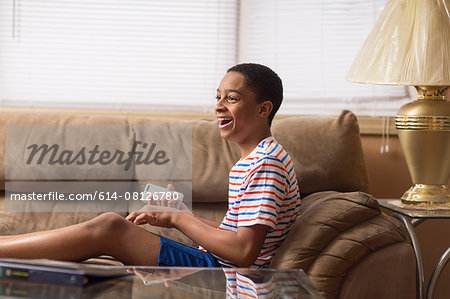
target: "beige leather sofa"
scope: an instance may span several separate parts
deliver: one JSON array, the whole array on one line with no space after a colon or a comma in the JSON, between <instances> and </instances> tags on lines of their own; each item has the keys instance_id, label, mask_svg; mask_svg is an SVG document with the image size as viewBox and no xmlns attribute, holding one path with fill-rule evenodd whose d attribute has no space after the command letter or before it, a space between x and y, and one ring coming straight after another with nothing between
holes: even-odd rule
<instances>
[{"instance_id":1,"label":"beige leather sofa","mask_svg":"<svg viewBox=\"0 0 450 299\"><path fill-rule=\"evenodd\" d=\"M291 155L303 197L302 212L271 264L272 268L301 268L307 273L318 290L327 298L412 298L415 294L415 262L413 250L409 243L406 231L396 219L382 214L375 199L365 192L368 188L367 171L362 151L357 120L351 112L345 111L337 117L292 117L275 119L272 126L273 135ZM229 168L240 158L238 148L220 137L215 120L200 119L158 118L124 115L106 115L92 112L78 113L24 109L0 109L0 166L0 187L5 188L5 125L10 124L122 124L132 129L121 132L112 132L111 138L123 138L126 148L132 145L133 134L124 137L119 134L129 134L136 125L160 123L179 123L192 126L192 205L194 213L209 219L220 221L227 209L227 181ZM16 234L54 228L69 225L94 217L100 212L59 212L58 208L48 212L5 212L5 197L0 200L0 235ZM192 243L175 230L146 228L186 243ZM124 181L143 181L136 172ZM136 208L130 205L122 215Z\"/></svg>"}]
</instances>

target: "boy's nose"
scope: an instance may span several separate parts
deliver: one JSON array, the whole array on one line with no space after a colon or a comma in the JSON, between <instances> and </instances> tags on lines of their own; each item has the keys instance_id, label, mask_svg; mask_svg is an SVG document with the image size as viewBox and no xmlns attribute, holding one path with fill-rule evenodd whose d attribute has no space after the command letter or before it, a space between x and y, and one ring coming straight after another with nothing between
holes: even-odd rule
<instances>
[{"instance_id":1,"label":"boy's nose","mask_svg":"<svg viewBox=\"0 0 450 299\"><path fill-rule=\"evenodd\" d=\"M225 110L225 106L224 106L222 101L224 100L222 99L221 99L217 101L215 105L214 111L217 112L223 111Z\"/></svg>"}]
</instances>

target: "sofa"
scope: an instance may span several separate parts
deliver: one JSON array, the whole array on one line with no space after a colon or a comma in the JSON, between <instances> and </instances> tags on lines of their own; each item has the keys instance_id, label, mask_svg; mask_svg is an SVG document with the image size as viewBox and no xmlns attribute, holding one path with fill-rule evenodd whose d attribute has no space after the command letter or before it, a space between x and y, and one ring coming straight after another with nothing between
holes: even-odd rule
<instances>
[{"instance_id":1,"label":"sofa","mask_svg":"<svg viewBox=\"0 0 450 299\"><path fill-rule=\"evenodd\" d=\"M323 296L329 298L411 298L415 296L416 273L414 252L410 244L406 230L398 220L382 213L376 200L368 192L368 174L362 150L357 119L351 111L343 111L337 116L276 117L272 125L272 133L290 154L293 160L302 198L301 216L297 220L269 267L284 269L303 269ZM2 108L0 112L0 167L0 187L5 190L5 185L14 189L14 181L25 181L33 183L33 177L21 176L29 172L10 159L15 152L8 141L12 135L21 136L20 131L11 131L11 125L55 125L50 134L37 132L24 134L26 142L37 136L42 139L59 134L64 138L65 131L58 129L67 125L90 125L90 128L105 125L120 125L118 130L108 129L101 142L112 140L119 142L124 151L130 151L139 135L141 140L153 137L138 132L141 125L175 124L188 129L192 151L186 149L190 157L184 181L188 182L192 210L197 215L220 222L227 209L228 171L239 158L239 151L236 145L221 138L214 119L181 117L168 114L157 117L126 113L120 114L95 111L66 111L10 108ZM24 210L12 211L7 206L7 199L3 193L0 202L0 235L17 234L61 227L87 220L105 211L92 209L86 211L76 206L56 204L44 211L36 211L33 207L23 206ZM70 174L81 184L91 183L92 178L101 177L96 183L101 185L112 182L124 188L135 188L136 183L143 184L159 175L153 171L150 176L136 166L120 177L104 175L111 171L96 167L88 173ZM196 245L176 230L156 228L146 225L146 229L188 244ZM117 210L123 216L139 208L139 202L127 202ZM57 177L40 172L39 182L64 178L64 167ZM82 143L89 139L88 134L73 140L73 144Z\"/></svg>"}]
</instances>

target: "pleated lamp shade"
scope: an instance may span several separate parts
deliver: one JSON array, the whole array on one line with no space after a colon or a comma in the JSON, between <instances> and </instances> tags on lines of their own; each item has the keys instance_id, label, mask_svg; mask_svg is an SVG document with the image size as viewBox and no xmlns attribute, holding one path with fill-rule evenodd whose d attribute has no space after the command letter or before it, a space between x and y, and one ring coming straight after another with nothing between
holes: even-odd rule
<instances>
[{"instance_id":1,"label":"pleated lamp shade","mask_svg":"<svg viewBox=\"0 0 450 299\"><path fill-rule=\"evenodd\" d=\"M387 3L385 8L355 59L347 75L347 80L355 82L364 83L405 85L430 85L435 86L450 85L450 0L392 0Z\"/></svg>"}]
</instances>

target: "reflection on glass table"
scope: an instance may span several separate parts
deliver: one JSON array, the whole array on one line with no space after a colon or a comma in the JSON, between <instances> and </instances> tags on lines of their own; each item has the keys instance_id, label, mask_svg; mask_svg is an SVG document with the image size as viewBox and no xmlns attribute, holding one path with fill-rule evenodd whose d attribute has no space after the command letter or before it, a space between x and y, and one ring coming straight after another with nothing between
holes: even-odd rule
<instances>
[{"instance_id":1,"label":"reflection on glass table","mask_svg":"<svg viewBox=\"0 0 450 299\"><path fill-rule=\"evenodd\" d=\"M54 284L41 284L28 282L24 280L14 280L0 279L0 297L17 298L159 298L300 298L322 298L320 294L313 286L306 274L301 270L280 270L266 269L262 270L222 268L189 268L167 267L128 267L110 266L111 270L117 272L117 268L125 269L129 275L102 280L82 287L66 286Z\"/></svg>"},{"instance_id":2,"label":"reflection on glass table","mask_svg":"<svg viewBox=\"0 0 450 299\"><path fill-rule=\"evenodd\" d=\"M278 270L266 269L262 270L248 269L218 268L213 269L197 268L158 268L140 267L134 269L136 276L142 279L143 283L148 288L138 287L142 295L151 289L152 295L163 297L169 295L174 298L258 298L262 299L271 298L322 298L319 292L314 288L306 274L301 270Z\"/></svg>"}]
</instances>

